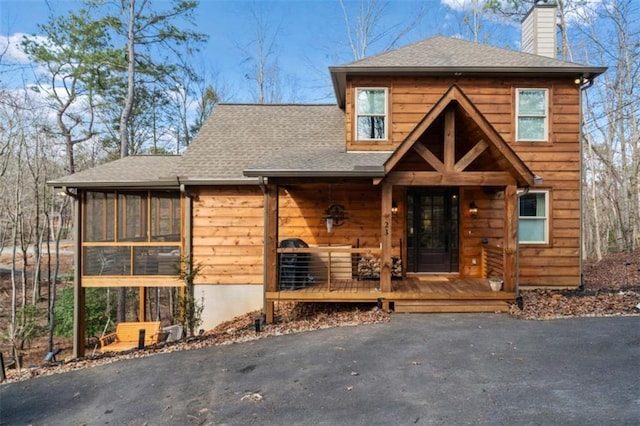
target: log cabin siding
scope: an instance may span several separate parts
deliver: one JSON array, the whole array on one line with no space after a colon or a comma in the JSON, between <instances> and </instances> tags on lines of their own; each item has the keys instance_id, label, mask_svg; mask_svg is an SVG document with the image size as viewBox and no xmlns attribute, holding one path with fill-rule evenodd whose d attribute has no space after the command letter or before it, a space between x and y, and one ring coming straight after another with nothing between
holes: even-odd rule
<instances>
[{"instance_id":1,"label":"log cabin siding","mask_svg":"<svg viewBox=\"0 0 640 426\"><path fill-rule=\"evenodd\" d=\"M356 77L348 81L345 113L347 142L345 147L349 150L388 149L397 147L452 84L457 84L480 111L533 172L544 179L540 189L549 191L549 244L521 244L519 248L519 280L521 288L544 286L571 287L580 285L580 204L581 154L579 142L580 128L580 89L569 79L510 79L427 77L423 78L407 77L388 78ZM503 244L504 232L504 195L502 191L488 193L480 188L466 188L461 192L460 253L460 273L464 276L479 276L481 272L479 263L482 240L486 238L493 244ZM354 141L353 104L355 87L389 87L389 114L391 138L387 143L376 144ZM549 89L549 142L515 142L515 89L528 87ZM468 217L466 206L474 200L480 213L474 218Z\"/></svg>"},{"instance_id":2,"label":"log cabin siding","mask_svg":"<svg viewBox=\"0 0 640 426\"><path fill-rule=\"evenodd\" d=\"M262 191L256 186L232 186L226 187L202 187L195 193L193 211L193 252L194 264L202 266L202 271L195 282L199 284L263 284L264 201ZM311 245L350 245L376 249L380 244L380 189L370 184L323 184L283 184L278 190L278 241L290 238L299 238ZM347 215L344 225L333 228L332 232L328 234L324 219L325 209L331 204L343 204ZM393 219L394 255L400 255L400 243L404 230L400 214ZM398 198L402 196L399 188Z\"/></svg>"},{"instance_id":3,"label":"log cabin siding","mask_svg":"<svg viewBox=\"0 0 640 426\"><path fill-rule=\"evenodd\" d=\"M223 187L202 187L194 190L193 209L193 264L202 266L201 274L196 279L197 284L263 284L264 206L263 192L256 186L225 186Z\"/></svg>"},{"instance_id":4,"label":"log cabin siding","mask_svg":"<svg viewBox=\"0 0 640 426\"><path fill-rule=\"evenodd\" d=\"M279 241L289 238L299 238L311 245L348 245L366 248L376 248L380 246L381 212L381 195L380 188L369 183L361 183L347 184L343 183L333 184L322 183L290 184L283 183L280 188L279 195ZM332 232L328 234L324 217L325 211L332 203L344 206L347 217L343 225L334 227ZM403 213L399 211L398 215L392 219L392 230L394 254L399 256L401 239L404 232L403 221L399 219ZM394 200L398 200L399 210L404 192L399 188L394 194Z\"/></svg>"}]
</instances>

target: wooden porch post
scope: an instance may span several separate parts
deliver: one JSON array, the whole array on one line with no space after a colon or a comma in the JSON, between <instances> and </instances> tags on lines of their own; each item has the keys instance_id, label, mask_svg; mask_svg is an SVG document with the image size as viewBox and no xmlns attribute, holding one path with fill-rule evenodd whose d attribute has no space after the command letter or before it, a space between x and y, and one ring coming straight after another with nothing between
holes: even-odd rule
<instances>
[{"instance_id":1,"label":"wooden porch post","mask_svg":"<svg viewBox=\"0 0 640 426\"><path fill-rule=\"evenodd\" d=\"M392 267L391 263L392 249L392 214L391 210L392 206L392 191L393 187L391 184L383 183L381 190L381 243L380 276L380 288L382 292L391 292L391 283Z\"/></svg>"},{"instance_id":2,"label":"wooden porch post","mask_svg":"<svg viewBox=\"0 0 640 426\"><path fill-rule=\"evenodd\" d=\"M146 306L147 292L147 288L140 285L139 290L139 304L138 321L141 322L145 322L146 320L146 313L147 311Z\"/></svg>"},{"instance_id":3,"label":"wooden porch post","mask_svg":"<svg viewBox=\"0 0 640 426\"><path fill-rule=\"evenodd\" d=\"M74 300L73 329L74 334L73 343L73 358L83 357L85 353L85 307L86 303L85 298L85 289L82 285L82 270L81 263L82 259L81 230L81 210L83 206L80 200L80 192L78 192L78 196L74 197L73 206L74 219L73 222L75 248L74 253Z\"/></svg>"},{"instance_id":4,"label":"wooden porch post","mask_svg":"<svg viewBox=\"0 0 640 426\"><path fill-rule=\"evenodd\" d=\"M266 247L265 254L266 273L265 292L273 292L277 291L277 268L278 222L278 184L269 184L267 187L267 204L266 208L267 212L267 237L265 243ZM267 323L274 323L274 301L265 301L265 319Z\"/></svg>"},{"instance_id":5,"label":"wooden porch post","mask_svg":"<svg viewBox=\"0 0 640 426\"><path fill-rule=\"evenodd\" d=\"M517 203L518 201L516 185L508 185L505 189L504 197L505 201L504 218L504 252L503 256L504 270L504 290L510 292L515 291L516 258L517 232Z\"/></svg>"}]
</instances>

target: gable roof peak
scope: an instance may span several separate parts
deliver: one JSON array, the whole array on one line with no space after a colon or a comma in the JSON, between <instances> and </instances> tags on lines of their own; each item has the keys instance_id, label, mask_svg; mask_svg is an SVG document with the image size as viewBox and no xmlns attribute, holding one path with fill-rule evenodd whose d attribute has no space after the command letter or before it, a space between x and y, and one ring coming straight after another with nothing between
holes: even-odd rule
<instances>
[{"instance_id":1,"label":"gable roof peak","mask_svg":"<svg viewBox=\"0 0 640 426\"><path fill-rule=\"evenodd\" d=\"M527 187L534 184L534 174L518 156L467 96L459 86L452 84L410 132L387 160L384 165L385 175L391 172L409 150L415 148L423 152L422 157L441 173L463 172L467 165L487 147L495 154L496 159L509 174L514 178L518 185ZM447 148L443 149L444 157L442 161L432 154L419 140L438 118L445 115L451 107L464 111L469 120L473 121L484 136L475 143L480 148L466 161L467 154L456 163L454 156L455 148L447 152ZM455 146L457 138L450 140L443 138L442 143ZM455 113L450 118L453 127L455 127ZM447 154L450 158L448 163Z\"/></svg>"}]
</instances>

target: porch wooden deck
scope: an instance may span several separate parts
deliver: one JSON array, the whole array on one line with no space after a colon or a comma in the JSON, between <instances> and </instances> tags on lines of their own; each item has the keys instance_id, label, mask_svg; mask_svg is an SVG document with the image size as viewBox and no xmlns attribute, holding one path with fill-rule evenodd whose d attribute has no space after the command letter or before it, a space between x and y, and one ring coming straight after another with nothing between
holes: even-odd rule
<instances>
[{"instance_id":1,"label":"porch wooden deck","mask_svg":"<svg viewBox=\"0 0 640 426\"><path fill-rule=\"evenodd\" d=\"M268 301L327 302L375 302L379 300L393 304L394 312L503 312L508 310L508 302L515 301L515 293L502 291L495 292L490 289L485 279L464 277L449 275L416 275L400 280L392 280L392 292L380 292L379 287L379 280L365 279L350 279L334 280L329 284L325 282L317 282L299 289L265 293Z\"/></svg>"}]
</instances>

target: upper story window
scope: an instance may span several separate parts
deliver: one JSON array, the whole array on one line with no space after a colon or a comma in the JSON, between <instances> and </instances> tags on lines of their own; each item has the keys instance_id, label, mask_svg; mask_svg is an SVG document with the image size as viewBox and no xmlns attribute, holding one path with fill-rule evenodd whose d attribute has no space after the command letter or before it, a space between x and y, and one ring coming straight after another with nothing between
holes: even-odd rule
<instances>
[{"instance_id":1,"label":"upper story window","mask_svg":"<svg viewBox=\"0 0 640 426\"><path fill-rule=\"evenodd\" d=\"M548 243L549 201L548 203L549 191L542 191L536 192L532 191L528 193L520 196L518 238L520 243L525 243L544 244Z\"/></svg>"},{"instance_id":2,"label":"upper story window","mask_svg":"<svg viewBox=\"0 0 640 426\"><path fill-rule=\"evenodd\" d=\"M516 108L517 122L516 127L517 141L531 142L548 141L548 89L534 89L528 88L526 89L517 89L516 94Z\"/></svg>"},{"instance_id":3,"label":"upper story window","mask_svg":"<svg viewBox=\"0 0 640 426\"><path fill-rule=\"evenodd\" d=\"M388 139L387 134L388 123L387 104L387 98L388 90L385 88L358 88L356 91L356 130L357 140L384 140Z\"/></svg>"}]
</instances>

